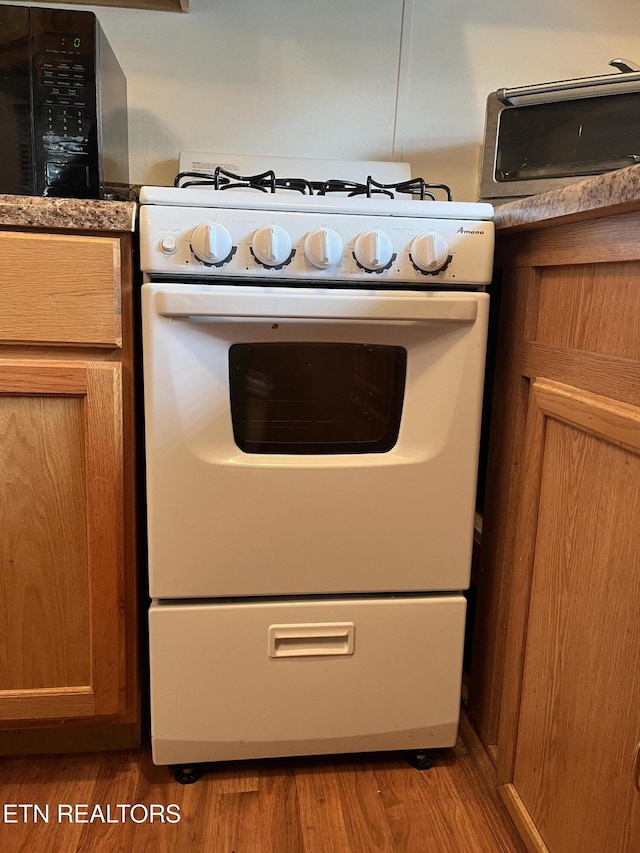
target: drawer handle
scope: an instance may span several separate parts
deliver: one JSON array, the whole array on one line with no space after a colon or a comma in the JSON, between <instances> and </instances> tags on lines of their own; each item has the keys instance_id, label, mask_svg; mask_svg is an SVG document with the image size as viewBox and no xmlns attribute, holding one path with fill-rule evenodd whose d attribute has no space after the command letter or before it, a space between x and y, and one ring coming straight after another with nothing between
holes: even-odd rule
<instances>
[{"instance_id":1,"label":"drawer handle","mask_svg":"<svg viewBox=\"0 0 640 853\"><path fill-rule=\"evenodd\" d=\"M635 748L634 760L633 765L633 777L635 786L637 791L640 792L640 743L639 741Z\"/></svg>"},{"instance_id":2,"label":"drawer handle","mask_svg":"<svg viewBox=\"0 0 640 853\"><path fill-rule=\"evenodd\" d=\"M314 656L321 656L350 655L354 653L354 639L355 627L353 622L347 623L311 623L271 625L268 630L268 653L271 658Z\"/></svg>"}]
</instances>

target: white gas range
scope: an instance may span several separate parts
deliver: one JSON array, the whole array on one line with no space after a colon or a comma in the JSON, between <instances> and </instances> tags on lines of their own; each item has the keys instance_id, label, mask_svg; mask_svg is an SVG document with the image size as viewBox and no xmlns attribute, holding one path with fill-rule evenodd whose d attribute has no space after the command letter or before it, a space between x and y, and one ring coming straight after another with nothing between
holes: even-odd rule
<instances>
[{"instance_id":1,"label":"white gas range","mask_svg":"<svg viewBox=\"0 0 640 853\"><path fill-rule=\"evenodd\" d=\"M412 182L405 164L257 159L200 154L183 156L177 188L143 187L140 218L149 552L152 745L155 763L181 765L231 759L383 749L418 749L453 745L457 730L466 603L462 592L469 584L477 463L493 242L492 206L450 202L447 188Z\"/></svg>"},{"instance_id":2,"label":"white gas range","mask_svg":"<svg viewBox=\"0 0 640 853\"><path fill-rule=\"evenodd\" d=\"M492 209L491 205L434 200L437 194L447 196L448 188L410 179L407 164L366 162L298 161L272 159L273 169L242 181L221 169L212 175L192 170L181 171L177 188L145 187L141 193L141 234L153 233L155 240L142 240L142 269L147 273L261 281L282 280L303 284L342 283L364 287L482 286L490 281L493 246ZM278 178L275 169L299 168L312 177L301 179ZM181 167L191 164L202 167L203 155L182 155ZM236 157L233 167L247 169L263 163ZM368 172L377 167L388 180L372 183ZM417 205L412 192L430 200ZM386 188L401 186L400 193ZM346 172L356 179L340 178ZM220 156L226 166L230 157ZM204 161L211 167L212 155ZM339 176L327 180L327 173Z\"/></svg>"}]
</instances>

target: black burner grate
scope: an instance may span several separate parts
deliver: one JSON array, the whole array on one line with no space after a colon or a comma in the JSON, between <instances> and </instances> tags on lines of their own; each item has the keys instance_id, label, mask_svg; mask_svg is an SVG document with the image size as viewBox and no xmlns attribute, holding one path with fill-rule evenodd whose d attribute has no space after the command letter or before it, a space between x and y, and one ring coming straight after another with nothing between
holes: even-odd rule
<instances>
[{"instance_id":1,"label":"black burner grate","mask_svg":"<svg viewBox=\"0 0 640 853\"><path fill-rule=\"evenodd\" d=\"M452 192L446 184L427 183L420 177L397 183L385 184L377 182L369 175L366 184L341 180L329 180L322 182L311 181L301 178L280 178L271 170L254 175L242 176L217 167L213 173L181 172L175 177L174 186L180 188L199 186L211 186L216 190L222 190L243 188L268 193L275 193L279 190L295 191L305 195L325 195L335 193L345 194L349 197L362 196L370 198L376 195L384 195L390 198L395 198L396 193L410 195L422 200L437 200L436 192L446 195L446 201L453 201Z\"/></svg>"}]
</instances>

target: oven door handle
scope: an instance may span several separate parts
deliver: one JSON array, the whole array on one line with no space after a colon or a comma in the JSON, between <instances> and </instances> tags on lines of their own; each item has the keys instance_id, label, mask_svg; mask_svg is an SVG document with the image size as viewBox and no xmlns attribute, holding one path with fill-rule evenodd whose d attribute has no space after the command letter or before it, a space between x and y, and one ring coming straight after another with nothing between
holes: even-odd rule
<instances>
[{"instance_id":1,"label":"oven door handle","mask_svg":"<svg viewBox=\"0 0 640 853\"><path fill-rule=\"evenodd\" d=\"M274 321L287 320L334 320L366 322L404 322L427 321L473 323L477 317L478 303L475 297L432 295L426 292L415 296L371 295L366 293L317 295L312 293L271 293L242 295L220 292L208 293L198 292L190 293L165 291L156 293L155 305L158 315L171 318L208 318L213 320L262 319Z\"/></svg>"}]
</instances>

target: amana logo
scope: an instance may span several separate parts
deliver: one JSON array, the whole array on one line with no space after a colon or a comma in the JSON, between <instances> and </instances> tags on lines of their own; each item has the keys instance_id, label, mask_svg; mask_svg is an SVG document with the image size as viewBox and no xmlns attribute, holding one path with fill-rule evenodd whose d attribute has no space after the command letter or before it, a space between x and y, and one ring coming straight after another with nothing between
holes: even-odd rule
<instances>
[{"instance_id":1,"label":"amana logo","mask_svg":"<svg viewBox=\"0 0 640 853\"><path fill-rule=\"evenodd\" d=\"M468 234L477 234L481 235L485 233L484 230L479 230L465 229L464 227L460 227L457 232L457 233Z\"/></svg>"}]
</instances>

